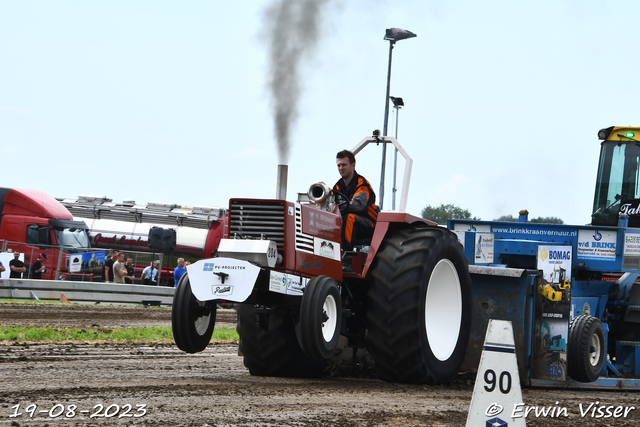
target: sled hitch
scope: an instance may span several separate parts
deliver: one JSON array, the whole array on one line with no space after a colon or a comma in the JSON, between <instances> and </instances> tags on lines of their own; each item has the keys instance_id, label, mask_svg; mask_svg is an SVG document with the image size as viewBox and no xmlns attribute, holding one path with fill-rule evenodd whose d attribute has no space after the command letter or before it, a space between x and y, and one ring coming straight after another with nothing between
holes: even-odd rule
<instances>
[{"instance_id":1,"label":"sled hitch","mask_svg":"<svg viewBox=\"0 0 640 427\"><path fill-rule=\"evenodd\" d=\"M229 277L229 274L222 272L215 272L212 274L219 276L221 280L221 284L224 284L227 277Z\"/></svg>"}]
</instances>

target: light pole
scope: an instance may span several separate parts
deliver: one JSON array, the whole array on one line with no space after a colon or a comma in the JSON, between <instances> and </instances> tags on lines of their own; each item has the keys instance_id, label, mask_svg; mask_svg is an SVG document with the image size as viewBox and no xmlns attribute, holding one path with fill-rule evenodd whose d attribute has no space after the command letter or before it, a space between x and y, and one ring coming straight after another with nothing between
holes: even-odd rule
<instances>
[{"instance_id":1,"label":"light pole","mask_svg":"<svg viewBox=\"0 0 640 427\"><path fill-rule=\"evenodd\" d=\"M398 28L386 29L384 40L388 40L390 42L389 49L389 55L388 70L386 94L384 123L383 130L383 136L387 136L389 107L390 91L390 80L391 72L392 54L393 48L395 43L400 40L416 37L417 35L409 31ZM385 170L386 152L386 144L383 144L382 149L381 181L380 186L379 201L380 209L383 209L384 193Z\"/></svg>"},{"instance_id":2,"label":"light pole","mask_svg":"<svg viewBox=\"0 0 640 427\"><path fill-rule=\"evenodd\" d=\"M392 192L392 210L395 210L395 204L397 188L396 187L396 182L397 160L398 150L399 149L395 148L394 155L393 183ZM399 97L394 97L390 97L394 105L396 116L395 135L396 141L398 138L398 121L399 109L403 107L404 105L403 99Z\"/></svg>"}]
</instances>

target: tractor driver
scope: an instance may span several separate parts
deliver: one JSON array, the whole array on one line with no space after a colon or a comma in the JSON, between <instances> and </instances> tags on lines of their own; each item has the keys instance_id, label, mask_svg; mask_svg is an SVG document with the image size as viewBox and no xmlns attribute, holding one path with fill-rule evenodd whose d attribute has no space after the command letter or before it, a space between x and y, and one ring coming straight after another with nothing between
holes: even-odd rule
<instances>
[{"instance_id":1,"label":"tractor driver","mask_svg":"<svg viewBox=\"0 0 640 427\"><path fill-rule=\"evenodd\" d=\"M344 251L352 251L355 239L368 239L372 237L378 214L375 206L376 196L369 182L355 171L356 160L353 153L346 149L337 153L336 160L339 173L341 178L333 188L335 197L341 212L343 221L342 228L342 247Z\"/></svg>"}]
</instances>

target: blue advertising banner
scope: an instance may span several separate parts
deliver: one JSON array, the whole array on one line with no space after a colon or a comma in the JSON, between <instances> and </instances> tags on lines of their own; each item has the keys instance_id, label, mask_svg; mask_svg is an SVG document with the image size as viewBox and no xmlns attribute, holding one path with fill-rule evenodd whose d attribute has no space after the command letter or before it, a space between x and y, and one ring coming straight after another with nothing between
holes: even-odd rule
<instances>
[{"instance_id":1,"label":"blue advertising banner","mask_svg":"<svg viewBox=\"0 0 640 427\"><path fill-rule=\"evenodd\" d=\"M105 261L105 251L100 251L98 252L94 252L70 255L69 260L69 272L74 273L80 273L91 274L102 273Z\"/></svg>"}]
</instances>

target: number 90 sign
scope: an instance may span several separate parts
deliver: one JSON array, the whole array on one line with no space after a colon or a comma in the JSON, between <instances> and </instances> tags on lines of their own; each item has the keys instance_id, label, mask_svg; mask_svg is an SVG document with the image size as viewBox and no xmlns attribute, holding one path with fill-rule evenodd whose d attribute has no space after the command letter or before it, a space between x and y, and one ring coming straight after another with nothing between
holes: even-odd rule
<instances>
[{"instance_id":1,"label":"number 90 sign","mask_svg":"<svg viewBox=\"0 0 640 427\"><path fill-rule=\"evenodd\" d=\"M511 375L508 371L504 371L500 373L499 378L496 374L492 369L487 369L484 374L484 379L486 384L488 384L484 386L485 391L492 392L498 387L501 393L506 394L510 393L512 381Z\"/></svg>"}]
</instances>

